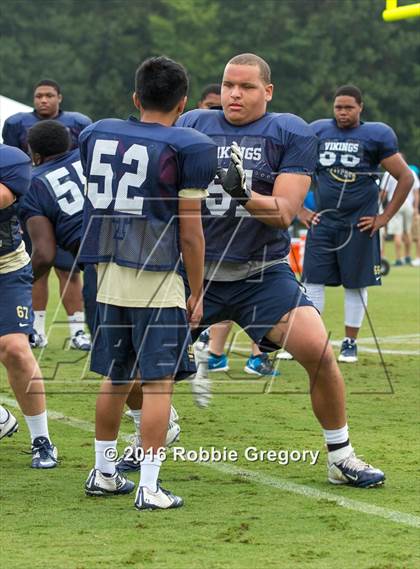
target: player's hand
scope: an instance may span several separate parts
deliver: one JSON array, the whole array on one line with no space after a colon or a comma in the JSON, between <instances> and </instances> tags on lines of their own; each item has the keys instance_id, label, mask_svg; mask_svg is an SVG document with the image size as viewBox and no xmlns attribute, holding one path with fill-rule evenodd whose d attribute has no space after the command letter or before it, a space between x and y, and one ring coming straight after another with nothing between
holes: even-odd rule
<instances>
[{"instance_id":1,"label":"player's hand","mask_svg":"<svg viewBox=\"0 0 420 569\"><path fill-rule=\"evenodd\" d=\"M387 224L389 220L387 216L386 217L383 213L376 216L365 216L360 218L357 226L361 232L370 231L370 237L372 237L379 229Z\"/></svg>"},{"instance_id":2,"label":"player's hand","mask_svg":"<svg viewBox=\"0 0 420 569\"><path fill-rule=\"evenodd\" d=\"M304 225L308 230L313 225L317 225L320 221L321 217L320 214L309 209L304 207L303 206L297 217Z\"/></svg>"},{"instance_id":3,"label":"player's hand","mask_svg":"<svg viewBox=\"0 0 420 569\"><path fill-rule=\"evenodd\" d=\"M251 191L246 184L246 175L243 166L243 155L241 150L237 143L233 142L231 146L230 161L229 166L227 171L221 168L218 168L217 175L221 181L224 190L243 205L251 198Z\"/></svg>"},{"instance_id":4,"label":"player's hand","mask_svg":"<svg viewBox=\"0 0 420 569\"><path fill-rule=\"evenodd\" d=\"M188 299L186 304L187 308L187 318L191 328L193 329L197 328L203 316L203 299L202 295L198 298L191 295Z\"/></svg>"}]
</instances>

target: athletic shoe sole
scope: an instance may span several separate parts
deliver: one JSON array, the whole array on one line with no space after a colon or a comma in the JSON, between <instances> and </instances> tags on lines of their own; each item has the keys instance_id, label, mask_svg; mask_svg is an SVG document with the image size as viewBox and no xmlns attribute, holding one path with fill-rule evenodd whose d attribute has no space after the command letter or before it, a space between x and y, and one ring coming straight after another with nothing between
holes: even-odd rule
<instances>
[{"instance_id":1,"label":"athletic shoe sole","mask_svg":"<svg viewBox=\"0 0 420 569\"><path fill-rule=\"evenodd\" d=\"M14 425L12 427L8 432L3 434L0 436L0 440L1 440L6 437L11 437L14 433L18 432L19 428L18 422L16 421Z\"/></svg>"},{"instance_id":2,"label":"athletic shoe sole","mask_svg":"<svg viewBox=\"0 0 420 569\"><path fill-rule=\"evenodd\" d=\"M225 366L225 367L210 369L210 368L208 369L209 373L220 372L225 372L229 371L230 367L229 366Z\"/></svg>"},{"instance_id":3,"label":"athletic shoe sole","mask_svg":"<svg viewBox=\"0 0 420 569\"><path fill-rule=\"evenodd\" d=\"M358 360L358 358L354 356L345 356L340 354L338 358L338 362L345 363L356 363Z\"/></svg>"}]
</instances>

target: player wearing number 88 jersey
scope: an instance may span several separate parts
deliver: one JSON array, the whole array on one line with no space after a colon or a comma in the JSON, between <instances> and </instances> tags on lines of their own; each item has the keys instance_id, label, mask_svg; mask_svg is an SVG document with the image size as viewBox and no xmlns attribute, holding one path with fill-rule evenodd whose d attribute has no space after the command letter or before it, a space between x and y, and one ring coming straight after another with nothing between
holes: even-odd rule
<instances>
[{"instance_id":1,"label":"player wearing number 88 jersey","mask_svg":"<svg viewBox=\"0 0 420 569\"><path fill-rule=\"evenodd\" d=\"M304 209L302 217L309 227L309 221L315 221L308 233L304 260L303 277L309 295L322 313L324 305L324 286L345 286L345 336L339 358L341 362L353 363L357 361L356 339L362 323L367 303L367 287L381 284L379 233L375 232L385 224L400 207L411 186L411 176L407 165L399 154L396 135L387 124L361 121L360 116L363 109L362 94L356 86L348 85L337 89L334 101L334 118L315 121L311 126L315 134L319 137L318 160L315 179L315 195L317 214L313 219ZM398 195L382 214L378 216L379 187L377 183L380 165L399 179Z\"/></svg>"}]
</instances>

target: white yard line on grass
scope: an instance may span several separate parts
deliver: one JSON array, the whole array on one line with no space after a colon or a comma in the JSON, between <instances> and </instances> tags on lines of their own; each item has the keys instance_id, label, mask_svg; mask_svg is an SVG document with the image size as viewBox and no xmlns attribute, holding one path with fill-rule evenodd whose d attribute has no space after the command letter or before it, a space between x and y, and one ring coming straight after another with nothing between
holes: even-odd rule
<instances>
[{"instance_id":1,"label":"white yard line on grass","mask_svg":"<svg viewBox=\"0 0 420 569\"><path fill-rule=\"evenodd\" d=\"M420 528L420 517L402 512L374 505L348 498L340 496L308 486L291 482L286 480L274 477L258 472L238 467L226 463L202 462L200 464L214 469L222 473L233 476L240 476L250 481L277 489L283 491L299 495L318 501L325 500L347 509L385 519L396 523L413 527ZM89 432L94 432L94 425L90 422L67 416L56 411L48 410L48 416L50 419L60 421L68 426ZM16 401L10 397L3 396L2 401L7 405L18 408ZM124 435L124 440L128 441L130 436Z\"/></svg>"}]
</instances>

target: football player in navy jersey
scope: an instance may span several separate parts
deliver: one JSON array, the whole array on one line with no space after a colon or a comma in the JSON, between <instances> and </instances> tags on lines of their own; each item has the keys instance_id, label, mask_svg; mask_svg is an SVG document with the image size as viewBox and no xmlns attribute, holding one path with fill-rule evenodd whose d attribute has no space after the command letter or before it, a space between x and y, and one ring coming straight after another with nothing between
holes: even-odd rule
<instances>
[{"instance_id":1,"label":"football player in navy jersey","mask_svg":"<svg viewBox=\"0 0 420 569\"><path fill-rule=\"evenodd\" d=\"M346 85L336 90L334 102L334 118L317 120L309 126L319 138L318 159L315 180L316 213L304 209L300 218L309 225L313 222L307 237L304 261L303 276L308 295L320 312L324 311L324 286L343 286L345 290L345 334L339 357L340 362L353 363L357 361L357 349L356 340L367 306L367 287L381 285L381 267L379 234L378 230L388 222L404 202L413 182L413 178L409 168L398 151L397 137L392 129L383 123L361 121L360 117L363 107L361 92L356 86ZM399 181L395 194L383 213L378 214L379 188L377 183L380 165Z\"/></svg>"},{"instance_id":2,"label":"football player in navy jersey","mask_svg":"<svg viewBox=\"0 0 420 569\"><path fill-rule=\"evenodd\" d=\"M11 116L5 121L3 129L3 139L5 144L18 147L29 155L28 140L28 131L34 125L45 120L54 119L65 126L70 136L72 149L78 148L78 135L87 125L91 124L90 118L80 113L63 111L60 108L62 97L61 89L58 83L49 79L43 79L36 84L34 90L34 110L30 112L22 112ZM83 318L83 313L80 309L81 297L81 284L79 270L76 266L74 272L70 273L74 264L74 259L71 253L58 247L54 263L60 284L60 291L66 291L63 297L63 303L68 315L72 347L85 350L89 343L87 337L75 336L82 326ZM45 322L48 297L48 274L44 274L33 286L33 304L35 313L34 332L30 337L31 347L44 347L48 344L45 332ZM27 251L31 254L31 243L25 231L24 236Z\"/></svg>"},{"instance_id":3,"label":"football player in navy jersey","mask_svg":"<svg viewBox=\"0 0 420 569\"><path fill-rule=\"evenodd\" d=\"M202 315L202 297L204 246L201 218L201 201L217 169L216 146L207 136L189 129L171 128L185 107L188 82L186 72L181 65L165 57L147 59L136 71L134 103L140 112L140 121L133 117L126 120L104 119L86 128L80 136L81 157L87 185L80 261L98 264L98 303L99 327L92 349L91 369L107 377L101 389L96 408L95 468L89 474L85 487L87 495L125 494L133 491L134 484L116 472L115 463L108 459L114 453L123 407L136 377L140 376L143 393L141 424L141 440L144 453L135 505L137 509L163 509L179 507L184 503L181 498L161 488L158 477L168 426L173 381L186 377L195 371L188 322L197 327ZM183 279L178 273L182 253L191 293L186 302Z\"/></svg>"},{"instance_id":4,"label":"football player in navy jersey","mask_svg":"<svg viewBox=\"0 0 420 569\"><path fill-rule=\"evenodd\" d=\"M81 239L82 229L85 179L81 165L79 149L69 150L69 138L66 128L56 121L46 120L31 127L28 137L32 158L37 167L33 170L31 187L19 204L19 217L26 227L33 245L31 260L35 280L51 268L55 257L56 244L77 257ZM94 337L94 329L96 305L96 271L94 265L85 264L83 268L83 289L86 317L92 337ZM130 394L132 408L131 412L138 432L140 427L141 403L141 390L133 390ZM171 407L171 417L166 440L167 446L179 436L180 428L176 420L177 414L175 409ZM120 460L117 466L119 470L139 470L139 462L135 461L131 451L130 458L123 465ZM82 329L76 336L81 342L86 336ZM90 341L85 342L90 346Z\"/></svg>"},{"instance_id":5,"label":"football player in navy jersey","mask_svg":"<svg viewBox=\"0 0 420 569\"><path fill-rule=\"evenodd\" d=\"M222 111L195 110L185 114L176 124L192 127L208 135L217 143L221 182L216 179L209 189L210 196L205 201L203 222L206 241L205 287L203 326L227 319L234 320L267 352L285 347L308 372L313 410L323 429L328 449L328 478L331 483L366 487L382 484L384 473L357 458L349 441L345 404L345 387L321 318L297 281L286 260L290 245L287 229L300 209L309 188L317 157L317 140L309 126L296 115L267 113L266 108L274 93L268 64L255 54L242 54L231 59L225 68L222 85Z\"/></svg>"},{"instance_id":6,"label":"football player in navy jersey","mask_svg":"<svg viewBox=\"0 0 420 569\"><path fill-rule=\"evenodd\" d=\"M57 450L51 442L49 436L44 388L41 372L29 346L27 337L32 331L33 321L32 298L32 276L31 263L21 236L17 213L19 202L28 190L30 183L31 166L29 157L20 150L0 143L0 326L0 361L6 368L9 381L26 421L31 436L32 446L32 468L54 468L57 464ZM17 422L13 415L0 406L0 439L11 434L17 430Z\"/></svg>"},{"instance_id":7,"label":"football player in navy jersey","mask_svg":"<svg viewBox=\"0 0 420 569\"><path fill-rule=\"evenodd\" d=\"M47 273L54 263L57 245L76 257L80 243L83 214L85 180L82 168L78 149L69 150L70 141L67 129L57 121L45 120L30 128L28 138L33 162L36 166L32 172L31 186L21 203L19 209L19 217L29 233L32 245L32 264L35 280ZM96 277L94 267L87 265L84 274L84 294L86 315L89 328L92 332L96 306ZM73 348L76 341L79 348L88 351L90 347L90 341L83 328L83 322L78 322L78 327L71 335L70 344ZM80 299L76 307L79 312L84 311Z\"/></svg>"}]
</instances>

